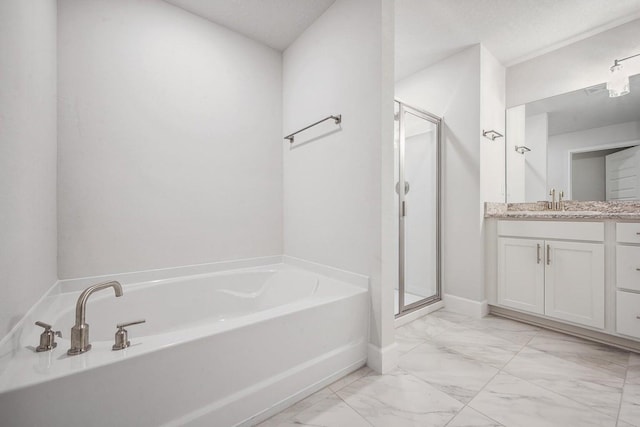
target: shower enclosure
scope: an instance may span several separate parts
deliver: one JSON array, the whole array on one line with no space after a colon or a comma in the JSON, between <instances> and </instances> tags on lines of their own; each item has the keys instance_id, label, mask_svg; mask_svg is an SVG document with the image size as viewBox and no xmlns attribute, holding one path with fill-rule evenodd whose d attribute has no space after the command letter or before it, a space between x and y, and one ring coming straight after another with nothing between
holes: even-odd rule
<instances>
[{"instance_id":1,"label":"shower enclosure","mask_svg":"<svg viewBox=\"0 0 640 427\"><path fill-rule=\"evenodd\" d=\"M396 317L400 316L441 299L440 278L440 164L441 118L396 100L395 105L395 146L396 204L398 215L399 276L395 308Z\"/></svg>"}]
</instances>

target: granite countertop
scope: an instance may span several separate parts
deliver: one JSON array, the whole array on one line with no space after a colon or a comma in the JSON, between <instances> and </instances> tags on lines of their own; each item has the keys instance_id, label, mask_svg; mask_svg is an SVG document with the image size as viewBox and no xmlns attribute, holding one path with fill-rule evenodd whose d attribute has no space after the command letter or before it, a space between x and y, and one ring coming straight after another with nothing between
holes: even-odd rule
<instances>
[{"instance_id":1,"label":"granite countertop","mask_svg":"<svg viewBox=\"0 0 640 427\"><path fill-rule=\"evenodd\" d=\"M547 210L547 202L543 201L530 203L485 203L485 218L524 219L607 219L640 220L640 201L614 201L610 202L598 201L583 202L573 201L565 201L565 210L559 211Z\"/></svg>"}]
</instances>

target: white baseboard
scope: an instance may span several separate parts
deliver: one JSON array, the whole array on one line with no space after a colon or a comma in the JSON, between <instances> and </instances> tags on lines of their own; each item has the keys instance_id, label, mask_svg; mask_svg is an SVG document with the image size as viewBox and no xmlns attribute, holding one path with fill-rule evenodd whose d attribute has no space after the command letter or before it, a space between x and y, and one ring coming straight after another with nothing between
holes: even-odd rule
<instances>
[{"instance_id":1,"label":"white baseboard","mask_svg":"<svg viewBox=\"0 0 640 427\"><path fill-rule=\"evenodd\" d=\"M383 348L377 346L370 343L368 345L368 351L367 366L379 373L384 374L391 372L397 367L398 359L397 345L395 342Z\"/></svg>"},{"instance_id":2,"label":"white baseboard","mask_svg":"<svg viewBox=\"0 0 640 427\"><path fill-rule=\"evenodd\" d=\"M443 301L447 310L462 314L476 318L481 318L487 315L489 310L487 300L477 301L449 294L444 294Z\"/></svg>"}]
</instances>

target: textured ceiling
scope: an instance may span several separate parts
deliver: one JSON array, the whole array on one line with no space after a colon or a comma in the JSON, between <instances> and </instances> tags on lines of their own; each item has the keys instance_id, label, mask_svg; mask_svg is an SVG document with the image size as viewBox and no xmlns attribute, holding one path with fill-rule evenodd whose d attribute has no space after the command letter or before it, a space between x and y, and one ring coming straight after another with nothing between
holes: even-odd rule
<instances>
[{"instance_id":1,"label":"textured ceiling","mask_svg":"<svg viewBox=\"0 0 640 427\"><path fill-rule=\"evenodd\" d=\"M482 43L506 67L640 17L640 0L395 0L396 15L395 34L395 53L396 81L401 79L477 43Z\"/></svg>"},{"instance_id":2,"label":"textured ceiling","mask_svg":"<svg viewBox=\"0 0 640 427\"><path fill-rule=\"evenodd\" d=\"M395 72L397 81L429 66L474 44L481 43L504 65L508 66L547 52L640 17L640 0L395 0ZM279 50L284 50L310 25L333 4L336 0L164 0L170 3L251 38Z\"/></svg>"},{"instance_id":3,"label":"textured ceiling","mask_svg":"<svg viewBox=\"0 0 640 427\"><path fill-rule=\"evenodd\" d=\"M244 35L278 50L283 50L290 44L325 11L333 4L336 0L165 0L165 1Z\"/></svg>"}]
</instances>

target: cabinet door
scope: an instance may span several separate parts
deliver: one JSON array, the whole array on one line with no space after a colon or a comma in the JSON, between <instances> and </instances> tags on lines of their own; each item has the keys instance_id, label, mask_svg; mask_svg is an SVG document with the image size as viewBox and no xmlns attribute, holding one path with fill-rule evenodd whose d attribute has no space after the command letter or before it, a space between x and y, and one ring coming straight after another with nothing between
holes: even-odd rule
<instances>
[{"instance_id":1,"label":"cabinet door","mask_svg":"<svg viewBox=\"0 0 640 427\"><path fill-rule=\"evenodd\" d=\"M534 313L544 314L544 240L509 238L498 238L498 293L497 298L500 305Z\"/></svg>"},{"instance_id":2,"label":"cabinet door","mask_svg":"<svg viewBox=\"0 0 640 427\"><path fill-rule=\"evenodd\" d=\"M547 241L545 249L546 255L545 276L546 280L545 295L545 314L552 317L584 325L600 328L604 328L604 245L592 243L562 242Z\"/></svg>"}]
</instances>

